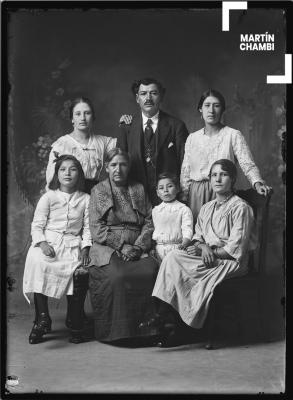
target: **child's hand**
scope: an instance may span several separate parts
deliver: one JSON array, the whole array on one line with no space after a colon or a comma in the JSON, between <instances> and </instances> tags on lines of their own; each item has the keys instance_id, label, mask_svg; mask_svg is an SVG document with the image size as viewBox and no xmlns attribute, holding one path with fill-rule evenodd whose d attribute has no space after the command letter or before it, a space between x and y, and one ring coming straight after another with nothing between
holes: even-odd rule
<instances>
[{"instance_id":1,"label":"child's hand","mask_svg":"<svg viewBox=\"0 0 293 400\"><path fill-rule=\"evenodd\" d=\"M89 256L89 247L86 247L82 249L80 253L79 259L81 263L81 265L85 267L86 266L90 263L91 260Z\"/></svg>"},{"instance_id":2,"label":"child's hand","mask_svg":"<svg viewBox=\"0 0 293 400\"><path fill-rule=\"evenodd\" d=\"M51 257L55 257L55 252L53 247L46 242L48 241L43 241L39 243L39 247L40 247L44 255Z\"/></svg>"},{"instance_id":3,"label":"child's hand","mask_svg":"<svg viewBox=\"0 0 293 400\"><path fill-rule=\"evenodd\" d=\"M178 247L178 249L182 250L186 250L186 248L190 245L191 241L191 240L187 238L183 238L182 242Z\"/></svg>"}]
</instances>

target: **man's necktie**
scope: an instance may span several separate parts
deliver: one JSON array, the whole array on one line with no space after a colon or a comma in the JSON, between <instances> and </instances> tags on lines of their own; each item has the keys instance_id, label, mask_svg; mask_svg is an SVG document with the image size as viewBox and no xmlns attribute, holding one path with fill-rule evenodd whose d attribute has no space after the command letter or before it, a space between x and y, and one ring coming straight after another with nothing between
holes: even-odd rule
<instances>
[{"instance_id":1,"label":"man's necktie","mask_svg":"<svg viewBox=\"0 0 293 400\"><path fill-rule=\"evenodd\" d=\"M151 119L148 119L147 122L145 129L145 134L148 142L150 143L151 140L154 133L152 126L153 122Z\"/></svg>"}]
</instances>

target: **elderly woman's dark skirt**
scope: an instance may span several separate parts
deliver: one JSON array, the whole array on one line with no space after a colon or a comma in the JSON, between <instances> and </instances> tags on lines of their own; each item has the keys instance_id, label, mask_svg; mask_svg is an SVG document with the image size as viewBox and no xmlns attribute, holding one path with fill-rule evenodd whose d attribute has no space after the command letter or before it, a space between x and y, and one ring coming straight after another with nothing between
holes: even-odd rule
<instances>
[{"instance_id":1,"label":"elderly woman's dark skirt","mask_svg":"<svg viewBox=\"0 0 293 400\"><path fill-rule=\"evenodd\" d=\"M158 263L151 257L143 258L137 261L132 261L126 262L121 259L115 254L113 254L109 264L101 267L93 266L89 268L89 285L91 302L94 311L95 333L96 340L107 342L125 338L136 338L140 336L147 336L156 335L157 331L142 332L137 328L140 322L150 318L154 311L154 304L151 296L158 270Z\"/></svg>"}]
</instances>

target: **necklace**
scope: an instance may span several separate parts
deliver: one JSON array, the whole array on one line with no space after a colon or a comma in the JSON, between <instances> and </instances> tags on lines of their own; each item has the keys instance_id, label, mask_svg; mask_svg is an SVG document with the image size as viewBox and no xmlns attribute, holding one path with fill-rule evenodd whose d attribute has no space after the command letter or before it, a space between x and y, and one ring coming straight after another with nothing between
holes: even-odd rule
<instances>
[{"instance_id":1,"label":"necklace","mask_svg":"<svg viewBox=\"0 0 293 400\"><path fill-rule=\"evenodd\" d=\"M233 191L231 194L227 196L224 200L220 201L217 200L216 203L216 207L218 208L230 200L234 194Z\"/></svg>"}]
</instances>

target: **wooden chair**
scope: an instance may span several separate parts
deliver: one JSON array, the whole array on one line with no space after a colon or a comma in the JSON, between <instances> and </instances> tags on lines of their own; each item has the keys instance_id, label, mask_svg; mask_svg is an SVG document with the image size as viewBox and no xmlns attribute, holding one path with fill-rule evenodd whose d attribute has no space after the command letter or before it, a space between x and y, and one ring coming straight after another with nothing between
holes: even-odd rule
<instances>
[{"instance_id":1,"label":"wooden chair","mask_svg":"<svg viewBox=\"0 0 293 400\"><path fill-rule=\"evenodd\" d=\"M225 307L226 302L230 308L230 313L233 308L234 320L238 329L238 338L243 339L247 330L243 313L248 306L249 301L255 303L251 305L256 311L256 317L254 320L246 321L246 325L252 325L258 329L258 338L265 341L265 328L262 313L262 299L261 292L266 264L266 256L267 234L269 203L271 194L266 197L258 194L254 189L246 190L238 191L237 195L245 200L252 207L256 221L258 237L258 247L250 254L249 263L249 272L244 276L225 280L216 287L211 302L205 326L207 330L207 339L206 349L210 350L216 348L215 343L217 336L217 321Z\"/></svg>"}]
</instances>

